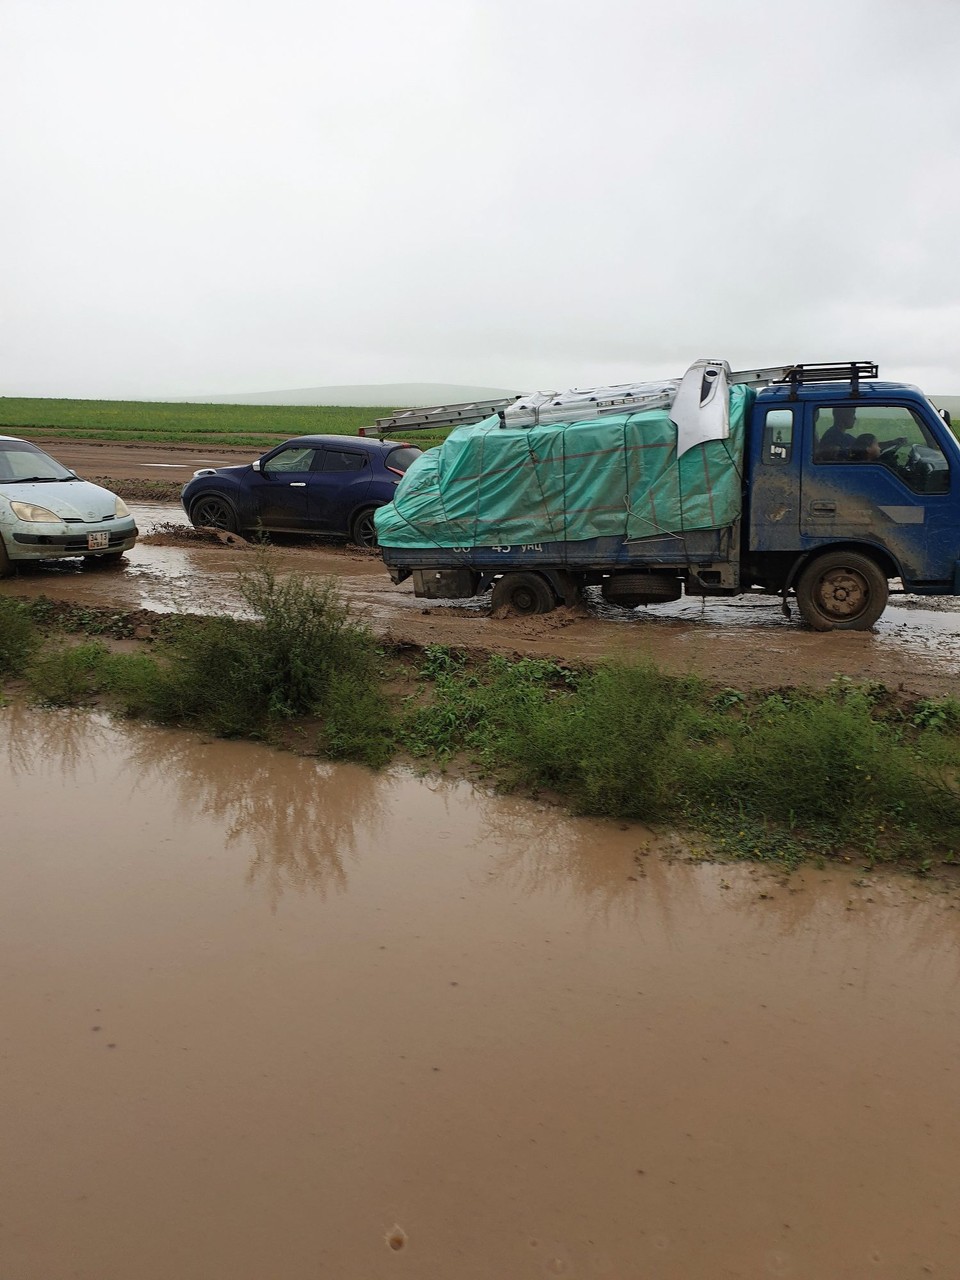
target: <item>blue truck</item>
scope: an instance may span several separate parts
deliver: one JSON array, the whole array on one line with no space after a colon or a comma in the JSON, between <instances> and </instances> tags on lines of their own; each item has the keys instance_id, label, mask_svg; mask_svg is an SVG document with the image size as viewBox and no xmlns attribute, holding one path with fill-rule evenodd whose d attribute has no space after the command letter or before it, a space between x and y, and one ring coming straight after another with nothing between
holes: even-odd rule
<instances>
[{"instance_id":1,"label":"blue truck","mask_svg":"<svg viewBox=\"0 0 960 1280\"><path fill-rule=\"evenodd\" d=\"M681 595L729 597L760 591L794 599L803 620L818 631L871 628L887 605L891 579L907 594L960 595L960 449L946 414L915 386L879 380L875 362L855 361L733 373L721 362L701 362L691 371L703 403L715 392L703 370L718 377L725 424L686 445L674 409L681 384L635 384L649 392L615 388L532 402L490 402L446 416L459 425L443 446L418 458L376 520L381 552L396 584L412 577L416 596L428 599L468 598L490 591L493 610L534 615L577 600L586 586L599 587L605 601L628 608L677 600ZM444 422L441 409L385 418L377 429L404 430ZM594 434L606 422L615 426L609 447L594 447ZM591 489L583 480L601 464L606 469ZM655 494L667 516L649 517ZM611 499L611 475L624 491Z\"/></svg>"}]
</instances>

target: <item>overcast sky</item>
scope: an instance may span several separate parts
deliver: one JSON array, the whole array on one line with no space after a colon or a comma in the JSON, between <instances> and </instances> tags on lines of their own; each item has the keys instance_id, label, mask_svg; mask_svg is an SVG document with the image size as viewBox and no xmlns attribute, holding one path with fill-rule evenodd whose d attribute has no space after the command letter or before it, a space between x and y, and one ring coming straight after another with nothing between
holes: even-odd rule
<instances>
[{"instance_id":1,"label":"overcast sky","mask_svg":"<svg viewBox=\"0 0 960 1280\"><path fill-rule=\"evenodd\" d=\"M275 0L0 0L2 130L0 394L146 398L354 383L455 382L527 389L592 385L677 373L698 356L726 358L737 368L801 360L877 358L884 375L918 382L933 393L960 393L960 0Z\"/></svg>"}]
</instances>

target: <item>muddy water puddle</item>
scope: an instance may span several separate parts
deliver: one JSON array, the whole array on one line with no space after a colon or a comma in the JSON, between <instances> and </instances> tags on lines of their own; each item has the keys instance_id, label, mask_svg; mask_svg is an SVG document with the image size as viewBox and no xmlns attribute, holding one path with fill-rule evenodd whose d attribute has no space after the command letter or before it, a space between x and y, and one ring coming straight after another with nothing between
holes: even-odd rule
<instances>
[{"instance_id":1,"label":"muddy water puddle","mask_svg":"<svg viewBox=\"0 0 960 1280\"><path fill-rule=\"evenodd\" d=\"M3 1033L0 1054L0 1274L7 1280L168 1280L432 1277L485 1280L548 1277L683 1280L729 1276L891 1278L957 1275L960 1180L960 920L955 897L906 880L875 881L858 867L778 879L760 870L666 861L645 830L570 819L536 803L484 796L463 784L323 765L249 744L223 743L81 715L0 709L0 935Z\"/></svg>"}]
</instances>

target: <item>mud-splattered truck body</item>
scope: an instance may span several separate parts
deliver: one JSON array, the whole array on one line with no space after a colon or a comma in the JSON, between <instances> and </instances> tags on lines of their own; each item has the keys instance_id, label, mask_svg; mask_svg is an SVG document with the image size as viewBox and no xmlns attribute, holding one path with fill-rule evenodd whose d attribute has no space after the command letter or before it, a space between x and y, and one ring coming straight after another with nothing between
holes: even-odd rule
<instances>
[{"instance_id":1,"label":"mud-splattered truck body","mask_svg":"<svg viewBox=\"0 0 960 1280\"><path fill-rule=\"evenodd\" d=\"M621 388L520 399L479 422L460 427L410 467L391 504L376 514L382 555L396 583L412 576L416 595L429 599L467 598L492 590L492 606L519 613L541 613L577 599L585 586L598 586L607 601L627 607L671 601L687 595L733 597L752 590L794 596L804 621L820 630L870 628L885 608L892 579L907 593L937 595L960 594L960 449L948 420L916 386L876 380L877 366L863 362L732 373L723 362L699 362L678 382Z\"/></svg>"}]
</instances>

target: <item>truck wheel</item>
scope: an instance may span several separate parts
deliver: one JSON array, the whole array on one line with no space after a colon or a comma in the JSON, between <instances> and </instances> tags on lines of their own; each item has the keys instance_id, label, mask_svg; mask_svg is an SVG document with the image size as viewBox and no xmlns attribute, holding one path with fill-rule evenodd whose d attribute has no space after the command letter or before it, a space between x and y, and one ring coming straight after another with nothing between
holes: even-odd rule
<instances>
[{"instance_id":1,"label":"truck wheel","mask_svg":"<svg viewBox=\"0 0 960 1280\"><path fill-rule=\"evenodd\" d=\"M233 506L227 499L215 494L207 494L199 497L192 503L189 513L190 522L197 528L207 527L234 533L239 533L239 522Z\"/></svg>"},{"instance_id":2,"label":"truck wheel","mask_svg":"<svg viewBox=\"0 0 960 1280\"><path fill-rule=\"evenodd\" d=\"M536 573L509 573L500 578L494 585L491 598L491 609L493 613L503 612L520 616L542 614L555 610L557 602L552 589L545 579Z\"/></svg>"},{"instance_id":3,"label":"truck wheel","mask_svg":"<svg viewBox=\"0 0 960 1280\"><path fill-rule=\"evenodd\" d=\"M874 560L866 555L854 552L836 551L819 556L804 568L797 582L796 597L801 616L807 624L818 631L870 629L882 613L887 603L889 592L887 578Z\"/></svg>"}]
</instances>

